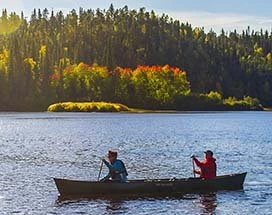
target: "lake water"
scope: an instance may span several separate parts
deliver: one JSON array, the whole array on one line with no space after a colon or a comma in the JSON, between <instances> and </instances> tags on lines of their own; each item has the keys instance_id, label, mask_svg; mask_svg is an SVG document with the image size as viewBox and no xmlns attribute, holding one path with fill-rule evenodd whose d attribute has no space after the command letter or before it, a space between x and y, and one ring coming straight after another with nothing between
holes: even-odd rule
<instances>
[{"instance_id":1,"label":"lake water","mask_svg":"<svg viewBox=\"0 0 272 215\"><path fill-rule=\"evenodd\" d=\"M0 214L60 214L170 214L272 214L272 112L227 112L213 113L150 114L98 113L0 113ZM224 174L248 171L243 191L220 192L205 195L195 194L186 195L182 198L149 199L99 200L82 200L58 201L58 193L52 178L57 177L75 179L97 180L100 164L100 157L106 154L108 149L117 149L119 153L119 158L125 162L129 173L129 178L192 177L192 164L189 156L194 153L202 159L204 150L209 149L213 150L217 159L218 174ZM104 168L102 176L108 172Z\"/></svg>"}]
</instances>

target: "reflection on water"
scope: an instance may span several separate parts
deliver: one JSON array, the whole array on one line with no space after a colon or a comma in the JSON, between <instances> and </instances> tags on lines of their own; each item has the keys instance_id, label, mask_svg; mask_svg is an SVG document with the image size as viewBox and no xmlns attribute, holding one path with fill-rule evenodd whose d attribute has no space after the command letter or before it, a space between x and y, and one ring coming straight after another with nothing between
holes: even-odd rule
<instances>
[{"instance_id":1,"label":"reflection on water","mask_svg":"<svg viewBox=\"0 0 272 215\"><path fill-rule=\"evenodd\" d=\"M217 206L217 202L216 193L210 193L208 194L200 194L200 202L202 206L202 210L203 214L215 214L215 210Z\"/></svg>"},{"instance_id":2,"label":"reflection on water","mask_svg":"<svg viewBox=\"0 0 272 215\"><path fill-rule=\"evenodd\" d=\"M124 201L120 200L110 200L107 204L106 209L110 214L111 212L114 213L118 211L119 212L124 212L127 208L126 209Z\"/></svg>"},{"instance_id":3,"label":"reflection on water","mask_svg":"<svg viewBox=\"0 0 272 215\"><path fill-rule=\"evenodd\" d=\"M84 209L88 205L100 205L100 211L102 207L106 214L154 214L152 209L155 205L158 214L207 214L211 215L216 214L217 203L218 205L216 193L206 193L204 194L188 194L184 196L177 197L155 198L128 198L130 197L122 198L96 199L92 198L88 199L85 198L81 199L76 199L60 198L56 201L56 205L59 209L72 208L80 208ZM190 208L188 211L188 207ZM160 208L160 210L157 209ZM142 213L140 211L141 209Z\"/></svg>"}]
</instances>

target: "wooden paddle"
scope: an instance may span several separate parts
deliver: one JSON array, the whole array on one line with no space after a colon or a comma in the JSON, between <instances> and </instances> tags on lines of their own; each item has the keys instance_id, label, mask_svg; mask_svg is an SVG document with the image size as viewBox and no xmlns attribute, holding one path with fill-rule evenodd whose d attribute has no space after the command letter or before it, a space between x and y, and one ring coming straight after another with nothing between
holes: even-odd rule
<instances>
[{"instance_id":1,"label":"wooden paddle","mask_svg":"<svg viewBox=\"0 0 272 215\"><path fill-rule=\"evenodd\" d=\"M194 179L196 177L195 170L195 166L194 162L193 157L191 157L192 161L193 171Z\"/></svg>"},{"instance_id":2,"label":"wooden paddle","mask_svg":"<svg viewBox=\"0 0 272 215\"><path fill-rule=\"evenodd\" d=\"M101 160L100 171L99 169L98 180L96 181L99 181L102 169L103 165L103 160Z\"/></svg>"}]
</instances>

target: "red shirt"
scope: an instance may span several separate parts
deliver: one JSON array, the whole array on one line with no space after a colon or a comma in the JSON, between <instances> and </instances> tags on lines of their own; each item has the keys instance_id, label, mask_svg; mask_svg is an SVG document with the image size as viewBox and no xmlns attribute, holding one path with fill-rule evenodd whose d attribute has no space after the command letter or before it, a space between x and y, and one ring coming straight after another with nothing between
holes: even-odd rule
<instances>
[{"instance_id":1,"label":"red shirt","mask_svg":"<svg viewBox=\"0 0 272 215\"><path fill-rule=\"evenodd\" d=\"M211 179L215 177L216 177L216 162L215 164L216 159L212 157L208 157L202 162L195 158L193 158L197 166L200 167L200 177L207 179Z\"/></svg>"}]
</instances>

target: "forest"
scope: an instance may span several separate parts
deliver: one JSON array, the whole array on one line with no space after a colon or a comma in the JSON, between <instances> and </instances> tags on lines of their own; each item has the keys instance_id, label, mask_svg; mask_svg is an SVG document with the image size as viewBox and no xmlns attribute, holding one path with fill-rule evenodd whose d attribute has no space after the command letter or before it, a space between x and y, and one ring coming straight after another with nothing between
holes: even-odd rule
<instances>
[{"instance_id":1,"label":"forest","mask_svg":"<svg viewBox=\"0 0 272 215\"><path fill-rule=\"evenodd\" d=\"M95 101L118 102L132 107L154 109L198 110L225 109L226 104L238 104L238 108L249 105L257 106L261 104L266 107L272 107L272 29L255 31L249 27L240 33L235 30L228 32L222 30L219 34L211 30L205 33L204 28L193 27L188 23L181 20L175 20L166 14L159 15L142 7L138 10L131 10L126 6L116 9L111 4L108 10L95 9L86 9L72 10L66 14L61 11L56 11L45 9L34 9L30 17L26 17L23 12L17 14L4 9L0 17L0 110L33 111L46 110L51 103L70 101Z\"/></svg>"}]
</instances>

